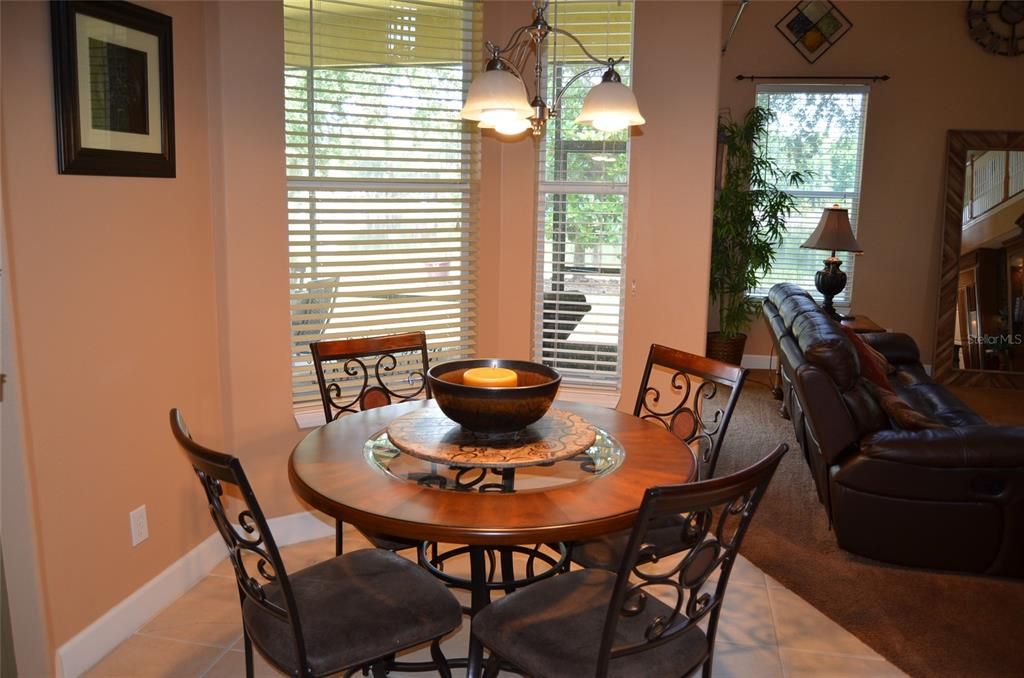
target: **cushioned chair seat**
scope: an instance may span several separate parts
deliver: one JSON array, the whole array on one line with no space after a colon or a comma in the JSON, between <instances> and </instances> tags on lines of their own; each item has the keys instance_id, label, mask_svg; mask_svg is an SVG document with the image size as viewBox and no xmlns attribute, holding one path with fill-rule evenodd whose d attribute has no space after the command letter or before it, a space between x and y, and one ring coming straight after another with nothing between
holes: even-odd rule
<instances>
[{"instance_id":1,"label":"cushioned chair seat","mask_svg":"<svg viewBox=\"0 0 1024 678\"><path fill-rule=\"evenodd\" d=\"M629 529L588 541L574 544L570 559L582 567L597 568L614 571L618 570L627 547L630 534ZM686 528L686 521L678 515L665 520L663 524L651 530L648 541L655 545L657 556L663 556L690 548L692 540L681 540L680 536Z\"/></svg>"},{"instance_id":2,"label":"cushioned chair seat","mask_svg":"<svg viewBox=\"0 0 1024 678\"><path fill-rule=\"evenodd\" d=\"M407 560L388 551L369 549L349 553L290 574L289 579L299 612L309 663L317 675L365 664L404 648L436 638L459 626L461 622L461 609L456 599L424 570ZM247 598L243 604L243 618L247 629L256 644L273 662L295 674L298 666L294 641L288 623L267 614ZM283 606L283 595L276 583L265 587L268 599Z\"/></svg>"},{"instance_id":3,"label":"cushioned chair seat","mask_svg":"<svg viewBox=\"0 0 1024 678\"><path fill-rule=\"evenodd\" d=\"M527 587L484 608L473 620L473 633L487 646L534 678L566 678L595 675L602 633L616 578L615 573L597 569L588 569L558 576ZM683 676L701 663L708 652L707 638L698 627L656 648L611 660L608 677L635 678L642 676ZM673 610L653 596L649 596L644 610L634 617L619 617L615 645L643 641L646 628L653 618L660 615L667 619Z\"/></svg>"}]
</instances>

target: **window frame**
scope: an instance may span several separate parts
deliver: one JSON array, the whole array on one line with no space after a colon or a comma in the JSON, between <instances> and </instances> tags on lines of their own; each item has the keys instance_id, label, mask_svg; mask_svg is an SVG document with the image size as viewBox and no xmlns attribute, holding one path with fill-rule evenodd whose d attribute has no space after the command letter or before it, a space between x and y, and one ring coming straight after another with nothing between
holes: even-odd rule
<instances>
[{"instance_id":1,"label":"window frame","mask_svg":"<svg viewBox=\"0 0 1024 678\"><path fill-rule=\"evenodd\" d=\"M623 378L623 358L622 351L626 300L624 272L626 264L630 184L629 175L631 145L628 134L607 139L565 139L561 137L566 116L550 119L538 148L536 236L537 259L534 271L535 297L534 301L532 354L535 360L549 364L562 372L565 386L590 401L606 403L617 401ZM545 294L565 294L565 277L574 274L588 274L596 276L615 276L617 280L617 295L603 295L616 298L617 316L614 342L592 342L593 351L581 351L583 360L567 356L568 338L544 338L560 328L559 319L545 323L545 316L559 313L558 304L572 305L573 301L545 300ZM605 196L621 196L621 242L617 243L619 265L608 267L602 261L593 266L572 264L567 255L571 226L564 207L572 195ZM617 153L626 159L625 176L623 181L567 179L572 153ZM545 89L551 89L551 73L557 69L559 82L567 81L577 73L571 69L578 65L596 69L594 74L599 78L602 71L600 66L579 58L554 61L560 55L550 52L543 66ZM625 59L617 68L627 85L632 75L632 40L635 4L630 4L630 47ZM603 346L614 350L614 370L598 369ZM561 205L563 210L561 218L555 212L551 218L552 238L547 239L548 207ZM573 86L585 86L592 76L579 79ZM549 153L555 156L552 165L548 164ZM550 241L551 256L546 252Z\"/></svg>"},{"instance_id":2,"label":"window frame","mask_svg":"<svg viewBox=\"0 0 1024 678\"><path fill-rule=\"evenodd\" d=\"M360 60L318 64L317 21L325 21L325 32L346 16L347 2L324 6L285 1L281 4L286 15L284 80L285 134L303 137L302 142L285 141L290 320L290 362L292 373L292 411L300 428L323 423L323 412L308 345L313 340L389 334L416 329L426 330L431 363L438 354L446 361L475 355L477 337L477 262L480 138L458 114L476 64L475 53L481 26L481 9L473 0L460 0L443 5L412 0L397 19L381 8L374 18L382 27L383 43L368 45ZM411 52L420 17L435 34L439 16L450 16L462 42L452 50L460 59L381 57L390 50ZM434 97L418 70L434 67L449 73L462 72L461 96L457 87ZM374 89L408 88L395 113L380 103L363 101ZM412 269L395 275L378 272L397 256ZM336 92L323 71L350 69L355 78L338 77ZM423 283L434 274L425 270L436 257L446 275ZM326 247L335 261L316 267L319 247ZM319 331L302 330L313 315ZM328 111L335 111L339 121L323 120ZM426 106L432 113L424 118L415 113ZM348 58L359 49L346 43ZM296 64L308 51L309 65ZM331 296L327 306L315 296ZM409 123L393 123L409 114ZM435 244L422 244L421 238L433 239ZM398 129L390 134L377 127ZM346 97L355 102L346 110ZM367 240L365 254L359 240ZM319 228L327 232L318 240Z\"/></svg>"},{"instance_id":3,"label":"window frame","mask_svg":"<svg viewBox=\"0 0 1024 678\"><path fill-rule=\"evenodd\" d=\"M850 191L784 187L785 192L796 199L820 200L824 206L848 201L848 205L851 227L856 237L858 231L861 206L864 157L870 98L870 84L791 83L787 84L757 84L755 91L755 104L761 106L761 94L811 94L834 93L858 94L862 96L861 112L859 118L857 152L854 184L856 190ZM843 268L849 281L841 294L835 297L834 303L837 307L850 308L853 304L856 258L855 253L836 253L842 258ZM748 293L749 298L762 299L776 281L766 285L760 280L757 286ZM798 284L820 303L823 297L814 284ZM808 269L799 271L801 275L813 279L814 275L823 266L815 264L812 270L809 260ZM776 263L785 246L786 237L790 235L788 228L776 252ZM823 250L808 250L821 254L814 261L823 261L830 253ZM816 225L820 212L811 216ZM796 245L793 249L799 253L800 245ZM771 278L771 272L764 277ZM794 168L783 167L787 171Z\"/></svg>"}]
</instances>

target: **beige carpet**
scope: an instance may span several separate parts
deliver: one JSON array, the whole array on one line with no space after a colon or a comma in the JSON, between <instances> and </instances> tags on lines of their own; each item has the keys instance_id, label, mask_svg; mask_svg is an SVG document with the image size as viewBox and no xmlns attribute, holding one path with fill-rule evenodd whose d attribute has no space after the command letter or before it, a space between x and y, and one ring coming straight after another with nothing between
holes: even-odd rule
<instances>
[{"instance_id":1,"label":"beige carpet","mask_svg":"<svg viewBox=\"0 0 1024 678\"><path fill-rule=\"evenodd\" d=\"M744 543L742 553L770 575L815 606L911 676L987 677L1024 676L1024 651L1021 640L1024 629L1024 581L931 572L883 564L846 553L837 547L790 424L778 416L778 402L772 398L763 372L748 380L728 431L717 473L730 473L748 465L783 441L792 448L781 464ZM1010 408L1019 414L1024 414L1024 407Z\"/></svg>"}]
</instances>

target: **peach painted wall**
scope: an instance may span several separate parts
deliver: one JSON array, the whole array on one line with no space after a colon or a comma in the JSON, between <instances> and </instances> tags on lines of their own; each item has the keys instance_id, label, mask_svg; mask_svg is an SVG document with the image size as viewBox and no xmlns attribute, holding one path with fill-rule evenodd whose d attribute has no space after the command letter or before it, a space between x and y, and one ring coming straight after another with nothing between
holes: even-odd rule
<instances>
[{"instance_id":1,"label":"peach painted wall","mask_svg":"<svg viewBox=\"0 0 1024 678\"><path fill-rule=\"evenodd\" d=\"M503 140L498 135L488 134L482 140L480 239L478 271L478 356L526 359L531 358L534 287L537 183L537 146L531 136L512 142ZM532 17L531 3L522 1L489 1L485 3L483 36L485 40L501 41L519 26L529 22ZM479 49L479 58L483 59L483 50Z\"/></svg>"},{"instance_id":2,"label":"peach painted wall","mask_svg":"<svg viewBox=\"0 0 1024 678\"><path fill-rule=\"evenodd\" d=\"M636 294L627 293L624 326L624 374L620 406L630 410L650 343L659 342L703 354L705 343L715 127L718 96L721 6L715 2L637 2L633 87L648 124L632 140L626 271L624 275L627 285L636 280ZM536 154L532 139L514 141L483 140L483 181L481 197L480 354L507 357L528 357L532 343L536 213ZM502 36L530 19L530 4L525 2L486 2L485 37Z\"/></svg>"},{"instance_id":3,"label":"peach painted wall","mask_svg":"<svg viewBox=\"0 0 1024 678\"><path fill-rule=\"evenodd\" d=\"M290 334L283 92L283 10L279 2L227 2L206 4L208 77L213 217L224 415L228 449L241 458L266 514L279 515L303 510L290 489L286 472L288 455L301 436L291 410Z\"/></svg>"},{"instance_id":4,"label":"peach painted wall","mask_svg":"<svg viewBox=\"0 0 1024 678\"><path fill-rule=\"evenodd\" d=\"M625 361L620 409L631 410L650 344L655 342L703 355L706 342L715 145L720 51L719 27L723 10L718 2L640 2L636 5L634 46L636 67L633 87L647 123L632 142L626 277L627 286L623 353Z\"/></svg>"},{"instance_id":5,"label":"peach painted wall","mask_svg":"<svg viewBox=\"0 0 1024 678\"><path fill-rule=\"evenodd\" d=\"M741 115L754 104L755 84L735 81L736 74L831 75L890 74L892 80L872 86L869 98L863 170L861 212L858 239L866 251L857 261L852 310L869 316L883 326L910 333L919 344L924 362L929 362L933 349L939 267L941 194L944 181L945 134L948 129L1024 129L1024 60L986 54L967 34L964 2L845 2L840 7L854 25L847 35L813 65L808 65L773 26L792 6L792 2L758 2L749 4L721 66L721 106ZM746 353L767 355L771 342L761 319L754 321ZM737 4L725 5L723 32L728 28Z\"/></svg>"},{"instance_id":6,"label":"peach painted wall","mask_svg":"<svg viewBox=\"0 0 1024 678\"><path fill-rule=\"evenodd\" d=\"M196 434L216 445L223 442L207 139L203 9L199 3L167 2L145 4L174 18L177 179L57 175L48 2L2 4L3 173L15 327L19 342L26 454L32 480L43 584L52 645L59 646L208 536L212 532L207 511L196 495L196 480L168 431L167 411L173 406L184 407ZM128 512L146 503L151 537L135 549L130 545Z\"/></svg>"}]
</instances>

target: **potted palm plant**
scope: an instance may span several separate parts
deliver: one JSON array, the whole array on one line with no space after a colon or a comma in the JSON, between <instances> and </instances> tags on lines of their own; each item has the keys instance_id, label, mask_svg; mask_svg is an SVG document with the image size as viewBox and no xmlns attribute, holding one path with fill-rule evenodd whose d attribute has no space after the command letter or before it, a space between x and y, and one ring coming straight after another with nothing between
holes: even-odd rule
<instances>
[{"instance_id":1,"label":"potted palm plant","mask_svg":"<svg viewBox=\"0 0 1024 678\"><path fill-rule=\"evenodd\" d=\"M741 363L746 337L745 331L761 304L747 295L770 270L786 229L785 221L795 209L794 199L779 186L800 187L809 173L796 171L784 172L767 151L768 125L775 115L763 107L753 107L741 122L720 118L718 131L719 143L724 146L724 175L714 203L710 287L710 300L718 306L719 330L708 334L707 356L735 364Z\"/></svg>"}]
</instances>

